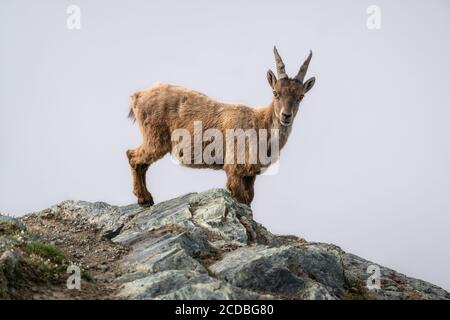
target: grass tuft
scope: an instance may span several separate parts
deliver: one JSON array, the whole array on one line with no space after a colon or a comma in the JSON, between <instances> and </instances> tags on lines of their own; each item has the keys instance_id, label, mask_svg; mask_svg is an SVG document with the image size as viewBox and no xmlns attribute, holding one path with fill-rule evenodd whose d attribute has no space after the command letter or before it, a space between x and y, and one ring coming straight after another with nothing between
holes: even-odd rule
<instances>
[{"instance_id":1,"label":"grass tuft","mask_svg":"<svg viewBox=\"0 0 450 320\"><path fill-rule=\"evenodd\" d=\"M31 253L35 254L45 259L49 259L52 262L61 265L66 263L66 259L62 253L55 247L49 244L44 243L36 241L31 241L33 242L28 242L26 245L26 250Z\"/></svg>"}]
</instances>

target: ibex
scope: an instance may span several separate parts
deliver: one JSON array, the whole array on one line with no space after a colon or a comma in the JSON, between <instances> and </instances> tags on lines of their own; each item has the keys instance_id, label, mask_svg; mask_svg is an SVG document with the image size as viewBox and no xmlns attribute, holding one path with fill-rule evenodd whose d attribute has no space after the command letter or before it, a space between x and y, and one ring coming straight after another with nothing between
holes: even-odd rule
<instances>
[{"instance_id":1,"label":"ibex","mask_svg":"<svg viewBox=\"0 0 450 320\"><path fill-rule=\"evenodd\" d=\"M232 104L216 101L201 93L178 86L158 83L148 89L134 93L131 98L130 118L136 121L143 137L142 145L134 149L127 150L127 155L131 169L133 181L133 192L141 205L153 205L154 201L146 186L146 173L149 166L169 152L176 146L170 135L177 129L185 129L194 134L194 122L201 121L203 130L214 128L225 134L227 129L254 129L258 132L261 128L269 131L268 140L275 128L278 132L280 149L285 145L290 134L293 122L305 93L309 91L314 85L315 81L314 77L304 81L305 76L312 56L311 51L294 78L289 78L285 70L285 66L275 46L274 51L278 77L269 69L267 73L267 79L273 91L273 99L267 107L256 109L239 104ZM266 165L258 163L202 163L190 166L200 168L223 169L227 176L226 186L236 200L242 203L250 204L254 196L254 186L255 178Z\"/></svg>"}]
</instances>

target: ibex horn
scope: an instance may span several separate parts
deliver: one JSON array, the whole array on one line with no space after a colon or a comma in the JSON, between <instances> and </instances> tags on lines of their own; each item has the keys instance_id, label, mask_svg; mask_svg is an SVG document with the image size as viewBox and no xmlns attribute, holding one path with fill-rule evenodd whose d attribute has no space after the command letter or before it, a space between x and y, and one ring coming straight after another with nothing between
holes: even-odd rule
<instances>
[{"instance_id":1,"label":"ibex horn","mask_svg":"<svg viewBox=\"0 0 450 320\"><path fill-rule=\"evenodd\" d=\"M281 79L288 78L288 77L285 71L285 66L275 46L274 47L274 52L276 63L278 78Z\"/></svg>"},{"instance_id":2,"label":"ibex horn","mask_svg":"<svg viewBox=\"0 0 450 320\"><path fill-rule=\"evenodd\" d=\"M296 77L295 78L299 81L303 83L303 81L307 72L310 61L312 57L312 51L310 51L309 55L306 60L305 60L298 73Z\"/></svg>"}]
</instances>

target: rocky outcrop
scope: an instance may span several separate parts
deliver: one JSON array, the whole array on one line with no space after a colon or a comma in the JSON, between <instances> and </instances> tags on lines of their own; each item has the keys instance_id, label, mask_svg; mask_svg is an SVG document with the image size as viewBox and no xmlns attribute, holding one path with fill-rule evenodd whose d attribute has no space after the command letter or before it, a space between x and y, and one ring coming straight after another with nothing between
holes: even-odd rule
<instances>
[{"instance_id":1,"label":"rocky outcrop","mask_svg":"<svg viewBox=\"0 0 450 320\"><path fill-rule=\"evenodd\" d=\"M450 299L449 293L439 287L423 281L407 277L392 270L380 266L381 278L381 289L369 290L366 285L368 266L376 264L345 252L335 245L309 242L294 236L275 236L254 220L251 208L234 201L227 190L216 189L201 193L193 193L146 208L135 205L121 207L100 203L66 201L49 209L6 223L15 225L14 230L20 230L24 227L45 237L43 228L56 219L60 225L74 226L58 234L58 226L52 229L57 235L47 241L64 243L64 235L69 232L90 232L92 240L89 247L92 252L101 241L106 251L120 252L110 265L102 260L98 262L99 267L92 266L95 255L90 260L91 267L104 273L103 269L110 270L110 278L105 280L115 289L107 298L142 299L367 299ZM64 248L63 253L71 252ZM3 222L0 218L0 230Z\"/></svg>"}]
</instances>

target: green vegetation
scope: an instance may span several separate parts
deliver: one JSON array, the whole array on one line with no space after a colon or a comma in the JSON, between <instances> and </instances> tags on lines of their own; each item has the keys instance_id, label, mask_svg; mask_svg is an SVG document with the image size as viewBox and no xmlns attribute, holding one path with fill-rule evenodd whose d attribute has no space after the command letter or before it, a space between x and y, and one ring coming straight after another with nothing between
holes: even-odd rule
<instances>
[{"instance_id":1,"label":"green vegetation","mask_svg":"<svg viewBox=\"0 0 450 320\"><path fill-rule=\"evenodd\" d=\"M362 281L355 279L354 278L351 282L346 276L345 278L347 290L342 294L341 299L344 300L370 300L371 296L367 289Z\"/></svg>"},{"instance_id":2,"label":"green vegetation","mask_svg":"<svg viewBox=\"0 0 450 320\"><path fill-rule=\"evenodd\" d=\"M7 280L11 280L13 278L13 274L11 268L4 264L0 264L0 278L2 278L2 274L6 281Z\"/></svg>"},{"instance_id":3,"label":"green vegetation","mask_svg":"<svg viewBox=\"0 0 450 320\"><path fill-rule=\"evenodd\" d=\"M19 229L19 228L16 224L12 223L9 221L0 221L0 236L3 235L9 235L14 233L18 231Z\"/></svg>"},{"instance_id":4,"label":"green vegetation","mask_svg":"<svg viewBox=\"0 0 450 320\"><path fill-rule=\"evenodd\" d=\"M349 290L347 291L345 291L341 298L343 299L341 300L367 300L369 299L367 295L368 294L366 294L362 292L356 292Z\"/></svg>"},{"instance_id":5,"label":"green vegetation","mask_svg":"<svg viewBox=\"0 0 450 320\"><path fill-rule=\"evenodd\" d=\"M94 282L94 278L87 272L86 271L82 271L81 274L82 279L83 279L89 282Z\"/></svg>"},{"instance_id":6,"label":"green vegetation","mask_svg":"<svg viewBox=\"0 0 450 320\"><path fill-rule=\"evenodd\" d=\"M29 253L33 253L45 259L49 259L52 262L56 264L62 265L67 263L67 261L63 254L55 247L49 244L44 243L36 241L31 241L26 244L26 248L25 248Z\"/></svg>"}]
</instances>

